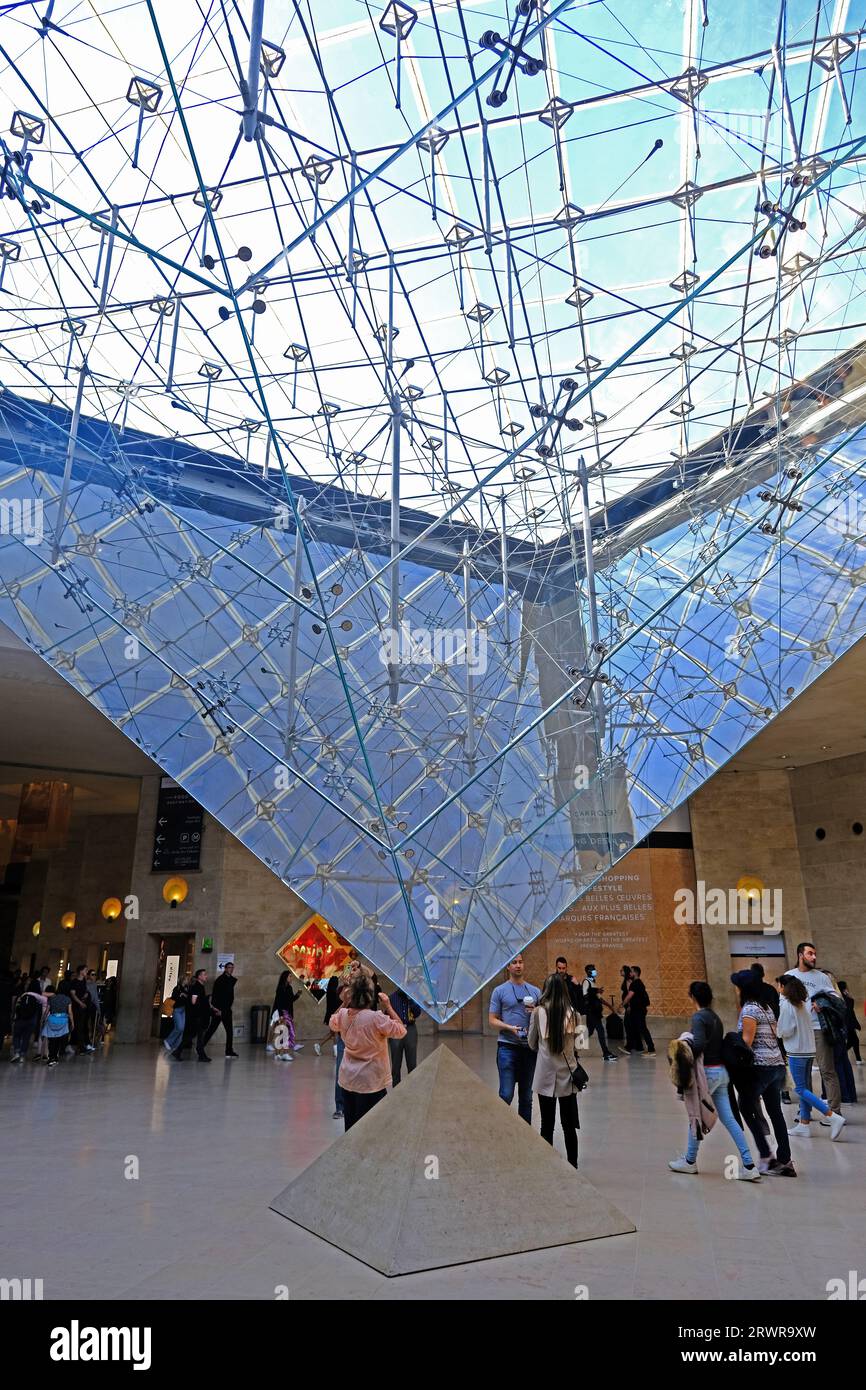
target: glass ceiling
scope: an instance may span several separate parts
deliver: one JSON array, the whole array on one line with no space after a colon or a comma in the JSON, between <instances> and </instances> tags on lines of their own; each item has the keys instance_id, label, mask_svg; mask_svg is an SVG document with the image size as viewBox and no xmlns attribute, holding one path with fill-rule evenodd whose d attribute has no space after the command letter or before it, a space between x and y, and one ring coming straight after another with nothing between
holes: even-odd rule
<instances>
[{"instance_id":1,"label":"glass ceiling","mask_svg":"<svg viewBox=\"0 0 866 1390\"><path fill-rule=\"evenodd\" d=\"M0 4L3 111L0 241L0 616L299 894L440 1020L450 1015L866 631L862 560L866 534L864 239L866 124L859 67L866 2L525 3L200 1L178 5L83 3Z\"/></svg>"},{"instance_id":2,"label":"glass ceiling","mask_svg":"<svg viewBox=\"0 0 866 1390\"><path fill-rule=\"evenodd\" d=\"M266 0L255 115L248 81L254 4L199 0L183 5L61 3L0 5L6 205L0 325L0 381L19 393L73 407L80 384L82 411L247 462L390 499L397 431L401 504L501 528L535 543L560 534L580 517L577 458L586 459L592 508L605 505L862 336L863 82L859 70L866 1L765 0L518 3Z\"/></svg>"}]
</instances>

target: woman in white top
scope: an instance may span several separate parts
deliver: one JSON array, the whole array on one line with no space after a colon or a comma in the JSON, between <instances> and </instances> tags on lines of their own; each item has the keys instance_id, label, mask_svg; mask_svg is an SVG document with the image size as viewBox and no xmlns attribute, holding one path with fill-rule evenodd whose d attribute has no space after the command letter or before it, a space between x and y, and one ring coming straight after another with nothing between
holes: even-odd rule
<instances>
[{"instance_id":1,"label":"woman in white top","mask_svg":"<svg viewBox=\"0 0 866 1390\"><path fill-rule=\"evenodd\" d=\"M532 1015L527 1038L528 1046L539 1053L533 1080L533 1088L538 1098L541 1117L541 1137L552 1146L555 1122L557 1098L568 1163L577 1168L578 1149L577 1132L579 1125L577 1098L575 1037L580 1020L572 1006L566 976L553 974L545 983L539 1002Z\"/></svg>"},{"instance_id":2,"label":"woman in white top","mask_svg":"<svg viewBox=\"0 0 866 1390\"><path fill-rule=\"evenodd\" d=\"M843 1116L832 1111L827 1103L811 1091L811 1077L815 1054L815 1036L806 988L799 979L791 975L783 975L779 981L781 989L780 1012L777 1027L777 1036L784 1044L790 1069L800 1104L799 1121L787 1132L796 1137L810 1137L811 1108L817 1108L821 1114L830 1117L830 1136L833 1141L838 1139L846 1122Z\"/></svg>"}]
</instances>

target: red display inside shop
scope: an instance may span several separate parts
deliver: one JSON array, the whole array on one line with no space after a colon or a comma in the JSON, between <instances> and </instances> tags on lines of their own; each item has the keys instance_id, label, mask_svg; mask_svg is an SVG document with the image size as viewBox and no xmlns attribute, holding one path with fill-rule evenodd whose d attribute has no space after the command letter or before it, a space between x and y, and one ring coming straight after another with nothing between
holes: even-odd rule
<instances>
[{"instance_id":1,"label":"red display inside shop","mask_svg":"<svg viewBox=\"0 0 866 1390\"><path fill-rule=\"evenodd\" d=\"M324 919L316 915L307 922L280 949L278 954L288 968L298 975L310 980L318 980L339 972L348 959L351 949L330 926Z\"/></svg>"}]
</instances>

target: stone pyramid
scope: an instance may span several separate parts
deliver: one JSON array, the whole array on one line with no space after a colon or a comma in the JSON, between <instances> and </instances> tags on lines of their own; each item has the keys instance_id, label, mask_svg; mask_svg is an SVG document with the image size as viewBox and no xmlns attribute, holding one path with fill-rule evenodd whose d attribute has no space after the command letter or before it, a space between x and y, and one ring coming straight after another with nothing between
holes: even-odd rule
<instances>
[{"instance_id":1,"label":"stone pyramid","mask_svg":"<svg viewBox=\"0 0 866 1390\"><path fill-rule=\"evenodd\" d=\"M272 1209L390 1277L397 1275L631 1232L635 1225L596 1190L443 1044L402 1084L294 1180L272 1203Z\"/></svg>"}]
</instances>

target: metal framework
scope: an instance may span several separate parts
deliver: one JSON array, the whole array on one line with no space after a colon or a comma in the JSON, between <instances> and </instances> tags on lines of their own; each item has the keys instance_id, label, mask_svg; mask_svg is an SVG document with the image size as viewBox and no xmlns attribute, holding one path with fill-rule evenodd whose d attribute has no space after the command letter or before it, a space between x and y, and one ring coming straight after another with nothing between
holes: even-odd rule
<instances>
[{"instance_id":1,"label":"metal framework","mask_svg":"<svg viewBox=\"0 0 866 1390\"><path fill-rule=\"evenodd\" d=\"M865 125L860 67L866 0L709 1L538 0L201 0L177 6L0 3L0 159L0 615L286 881L440 1019L453 1011L862 634L863 289Z\"/></svg>"}]
</instances>

